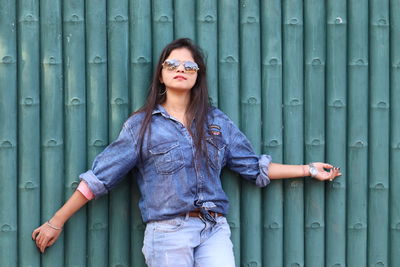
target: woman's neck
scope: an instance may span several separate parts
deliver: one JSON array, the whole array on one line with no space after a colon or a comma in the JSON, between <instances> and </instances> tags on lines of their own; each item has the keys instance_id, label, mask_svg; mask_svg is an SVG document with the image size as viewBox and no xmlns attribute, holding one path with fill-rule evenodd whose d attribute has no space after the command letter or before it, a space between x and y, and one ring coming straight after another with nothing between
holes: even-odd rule
<instances>
[{"instance_id":1,"label":"woman's neck","mask_svg":"<svg viewBox=\"0 0 400 267\"><path fill-rule=\"evenodd\" d=\"M172 90L167 90L166 95L167 93L166 100L162 105L166 110L168 114L172 116L178 120L187 127L186 116L186 111L190 101L190 93L188 92L181 93L177 93Z\"/></svg>"}]
</instances>

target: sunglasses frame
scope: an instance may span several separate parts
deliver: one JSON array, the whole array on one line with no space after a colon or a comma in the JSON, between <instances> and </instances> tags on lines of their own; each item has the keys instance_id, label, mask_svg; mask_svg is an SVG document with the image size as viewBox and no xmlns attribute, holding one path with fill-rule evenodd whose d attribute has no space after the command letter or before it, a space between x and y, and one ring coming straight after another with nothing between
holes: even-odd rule
<instances>
[{"instance_id":1,"label":"sunglasses frame","mask_svg":"<svg viewBox=\"0 0 400 267\"><path fill-rule=\"evenodd\" d=\"M170 71L176 71L176 70L179 66L183 64L185 74L186 73L193 74L197 72L199 69L197 63L190 61L182 61L174 59L166 59L162 64L163 68L164 68ZM190 66L186 65L189 64L190 64Z\"/></svg>"}]
</instances>

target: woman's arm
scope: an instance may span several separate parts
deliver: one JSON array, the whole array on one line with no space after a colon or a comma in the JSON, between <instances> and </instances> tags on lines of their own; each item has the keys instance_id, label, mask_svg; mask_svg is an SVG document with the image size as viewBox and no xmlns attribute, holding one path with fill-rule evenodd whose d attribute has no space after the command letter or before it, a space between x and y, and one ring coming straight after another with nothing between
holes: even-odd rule
<instances>
[{"instance_id":1,"label":"woman's arm","mask_svg":"<svg viewBox=\"0 0 400 267\"><path fill-rule=\"evenodd\" d=\"M32 239L36 241L36 245L43 254L45 250L49 246L53 245L58 238L66 221L77 211L89 201L80 191L76 190L66 203L60 208L50 220L42 225L38 228L33 231L32 235Z\"/></svg>"},{"instance_id":2,"label":"woman's arm","mask_svg":"<svg viewBox=\"0 0 400 267\"><path fill-rule=\"evenodd\" d=\"M270 163L268 170L268 175L270 179L296 178L299 177L311 176L310 169L309 165L289 165L274 163ZM318 171L314 178L323 181L328 180L332 180L336 177L341 175L340 168L336 168L329 164L325 163L315 162L317 163L313 163L314 166Z\"/></svg>"}]
</instances>

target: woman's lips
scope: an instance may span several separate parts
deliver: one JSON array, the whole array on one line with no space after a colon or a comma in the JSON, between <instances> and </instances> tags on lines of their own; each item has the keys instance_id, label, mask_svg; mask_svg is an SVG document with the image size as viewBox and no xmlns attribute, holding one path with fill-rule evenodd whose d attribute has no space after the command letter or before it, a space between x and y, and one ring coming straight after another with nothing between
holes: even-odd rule
<instances>
[{"instance_id":1,"label":"woman's lips","mask_svg":"<svg viewBox=\"0 0 400 267\"><path fill-rule=\"evenodd\" d=\"M173 78L175 79L182 79L186 80L186 78L184 76L178 75Z\"/></svg>"}]
</instances>

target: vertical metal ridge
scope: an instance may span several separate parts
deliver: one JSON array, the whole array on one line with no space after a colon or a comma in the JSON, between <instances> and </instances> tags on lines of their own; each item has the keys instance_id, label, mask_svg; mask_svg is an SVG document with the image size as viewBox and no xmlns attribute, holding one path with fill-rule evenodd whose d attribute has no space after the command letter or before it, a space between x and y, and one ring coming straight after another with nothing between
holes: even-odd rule
<instances>
[{"instance_id":1,"label":"vertical metal ridge","mask_svg":"<svg viewBox=\"0 0 400 267\"><path fill-rule=\"evenodd\" d=\"M40 1L40 24L41 88L41 116L40 120L41 132L41 179L40 183L41 201L41 216L40 223L35 228L48 219L61 207L65 200L64 195L64 184L65 180L64 163L64 109L63 64L62 23L61 19L62 13L62 1ZM66 261L65 257L64 234L62 234L57 242L42 258L41 266L50 266L54 265L54 257L56 257L62 266ZM35 248L35 256L39 256L38 248ZM68 222L65 228L68 229Z\"/></svg>"},{"instance_id":2,"label":"vertical metal ridge","mask_svg":"<svg viewBox=\"0 0 400 267\"><path fill-rule=\"evenodd\" d=\"M348 35L348 100L348 133L347 190L348 201L347 204L347 266L367 266L367 226L368 166L368 105L367 107L369 86L368 79L369 74L368 63L369 60L368 53L369 46L368 41L368 1L350 0L348 3L348 18L349 22Z\"/></svg>"},{"instance_id":3,"label":"vertical metal ridge","mask_svg":"<svg viewBox=\"0 0 400 267\"><path fill-rule=\"evenodd\" d=\"M32 224L27 224L18 217L19 211L16 204L19 198L18 179L18 164L17 160L18 138L18 125L17 74L17 60L16 1L1 1L0 4L0 98L0 266L16 266L17 262L21 261L18 247L26 247L28 255L25 259L29 257L31 261L39 265L39 257L33 255L34 247L26 241L28 237L23 236L22 233L30 234L30 227L39 221L38 214L31 216ZM37 207L39 207L39 193L37 189L35 194ZM25 214L26 218L31 214Z\"/></svg>"},{"instance_id":4,"label":"vertical metal ridge","mask_svg":"<svg viewBox=\"0 0 400 267\"><path fill-rule=\"evenodd\" d=\"M197 33L197 43L202 49L206 57L207 73L207 77L209 93L209 98L212 105L218 106L218 66L217 68L218 60L218 52L217 45L218 47L217 20L218 22L217 13L217 1L211 0L206 0L204 1L196 1Z\"/></svg>"},{"instance_id":5,"label":"vertical metal ridge","mask_svg":"<svg viewBox=\"0 0 400 267\"><path fill-rule=\"evenodd\" d=\"M173 0L173 4L174 22L173 24L174 28L174 39L183 38L190 38L194 40L196 39L196 3L199 3L199 1L191 0Z\"/></svg>"},{"instance_id":6,"label":"vertical metal ridge","mask_svg":"<svg viewBox=\"0 0 400 267\"><path fill-rule=\"evenodd\" d=\"M262 75L261 79L262 101L262 142L263 148L261 153L270 154L274 163L283 163L283 119L282 100L283 92L282 84L283 80L282 73L282 17L281 2L278 0L273 1L261 1L261 43ZM263 218L262 261L262 266L283 266L283 182L279 180L273 180L262 193L262 214Z\"/></svg>"},{"instance_id":7,"label":"vertical metal ridge","mask_svg":"<svg viewBox=\"0 0 400 267\"><path fill-rule=\"evenodd\" d=\"M304 128L304 95L303 91L304 75L303 31L303 3L301 2L288 0L283 2L282 8L283 20L283 96L284 110L283 114L284 130L283 149L284 163L289 164L302 164L304 161ZM304 204L303 179L292 179L289 181L284 181L284 266L304 266Z\"/></svg>"},{"instance_id":8,"label":"vertical metal ridge","mask_svg":"<svg viewBox=\"0 0 400 267\"><path fill-rule=\"evenodd\" d=\"M325 250L326 252L326 266L346 266L346 189L347 137L347 57L347 6L346 0L331 0L327 2L327 16L326 16L327 28L326 88L326 161L333 165L341 168L342 177L337 178L332 182L326 184L325 220L326 230Z\"/></svg>"},{"instance_id":9,"label":"vertical metal ridge","mask_svg":"<svg viewBox=\"0 0 400 267\"><path fill-rule=\"evenodd\" d=\"M260 24L260 9L259 2L249 2L241 2L239 7L240 47L240 78L241 128L251 142L256 153L261 153L261 134L262 128L261 123L261 81ZM262 262L261 245L261 222L261 189L246 181L241 181L241 242L242 246L241 257L241 265L261 266Z\"/></svg>"},{"instance_id":10,"label":"vertical metal ridge","mask_svg":"<svg viewBox=\"0 0 400 267\"><path fill-rule=\"evenodd\" d=\"M304 61L305 68L304 79L304 106L305 160L307 162L312 162L325 161L325 73L326 51L326 6L324 1L306 0L304 3ZM305 266L316 267L325 265L325 192L324 187L325 183L306 176L305 183L304 202L305 208ZM314 253L319 249L319 253Z\"/></svg>"},{"instance_id":11,"label":"vertical metal ridge","mask_svg":"<svg viewBox=\"0 0 400 267\"><path fill-rule=\"evenodd\" d=\"M218 93L219 99L218 104L222 111L226 113L235 124L239 126L240 120L240 112L239 95L240 91L239 64L239 1L222 0L218 2L218 69ZM231 241L232 239L236 266L240 266L241 262L241 241L240 234L241 230L240 219L240 179L237 174L227 170L224 170L221 177L224 190L229 198L230 202L230 210L227 219L231 229Z\"/></svg>"},{"instance_id":12,"label":"vertical metal ridge","mask_svg":"<svg viewBox=\"0 0 400 267\"><path fill-rule=\"evenodd\" d=\"M128 14L129 13L128 0L115 0L107 2L108 32L107 38L108 58L108 81L109 123L109 132L110 142L114 141L118 136L124 122L127 118L129 113L128 109L129 105L129 76L128 78L129 70L129 42L128 35L129 31ZM110 192L109 201L109 236L110 240L109 255L109 265L114 266L128 266L130 263L130 229L129 224L130 220L129 207L129 182L126 178L114 190Z\"/></svg>"},{"instance_id":13,"label":"vertical metal ridge","mask_svg":"<svg viewBox=\"0 0 400 267\"><path fill-rule=\"evenodd\" d=\"M369 174L368 217L368 265L389 266L388 257L389 211L388 201L389 199L389 108L390 102L389 77L389 1L378 1L374 0L369 2L370 6L369 20L370 24L369 30L370 80L370 104L369 111L370 115L369 134L370 143L368 169Z\"/></svg>"},{"instance_id":14,"label":"vertical metal ridge","mask_svg":"<svg viewBox=\"0 0 400 267\"><path fill-rule=\"evenodd\" d=\"M73 194L79 183L78 175L86 171L86 153L82 153L82 148L86 148L86 98L85 37L85 16L84 1L67 1L63 3L62 11L63 25L63 60L64 104L64 122L65 148L64 155L65 171L64 196L66 201ZM65 233L65 266L86 265L87 244L86 207L82 207L71 219L69 219ZM80 242L75 242L84 237Z\"/></svg>"},{"instance_id":15,"label":"vertical metal ridge","mask_svg":"<svg viewBox=\"0 0 400 267\"><path fill-rule=\"evenodd\" d=\"M131 20L130 29L130 52L131 56L130 75L129 79L130 81L130 112L136 111L144 104L152 77L152 48L151 15L151 1L130 0L130 16ZM131 266L145 266L145 261L142 252L145 225L142 220L141 214L138 206L140 197L140 193L134 176L129 178L132 182L130 190L131 218L130 226L131 228Z\"/></svg>"},{"instance_id":16,"label":"vertical metal ridge","mask_svg":"<svg viewBox=\"0 0 400 267\"><path fill-rule=\"evenodd\" d=\"M88 0L85 6L86 28L86 77L87 99L87 158L87 168L90 169L95 158L107 145L109 141L108 126L108 104L107 53L107 33L106 0L101 1L95 0ZM87 252L87 265L93 267L104 267L109 266L109 225L108 221L109 213L108 203L109 197L105 196L95 201L91 201L88 205L88 230L87 241L88 245Z\"/></svg>"},{"instance_id":17,"label":"vertical metal ridge","mask_svg":"<svg viewBox=\"0 0 400 267\"><path fill-rule=\"evenodd\" d=\"M40 89L39 50L39 3L35 2L27 6L25 1L21 1L16 5L22 7L17 10L18 24L14 25L18 36L17 49L19 58L14 61L18 63L18 75L17 79L18 89L18 184L18 202L12 205L18 210L19 223L18 227L19 238L18 242L20 251L24 252L19 259L19 264L26 265L34 263L39 264L41 259L37 254L37 250L30 236L32 232L37 226L35 223L41 222L40 217L40 159L40 113Z\"/></svg>"},{"instance_id":18,"label":"vertical metal ridge","mask_svg":"<svg viewBox=\"0 0 400 267\"><path fill-rule=\"evenodd\" d=\"M388 249L390 266L400 266L400 211L399 207L400 201L400 196L399 192L400 186L400 131L400 102L397 100L400 99L400 49L398 45L400 42L400 15L398 11L400 8L400 0L390 0L389 5L390 9L389 13L390 21L390 60L389 58L390 66L390 145L389 182L390 186L389 191L389 212L390 216L389 227L389 243L390 248Z\"/></svg>"}]
</instances>

